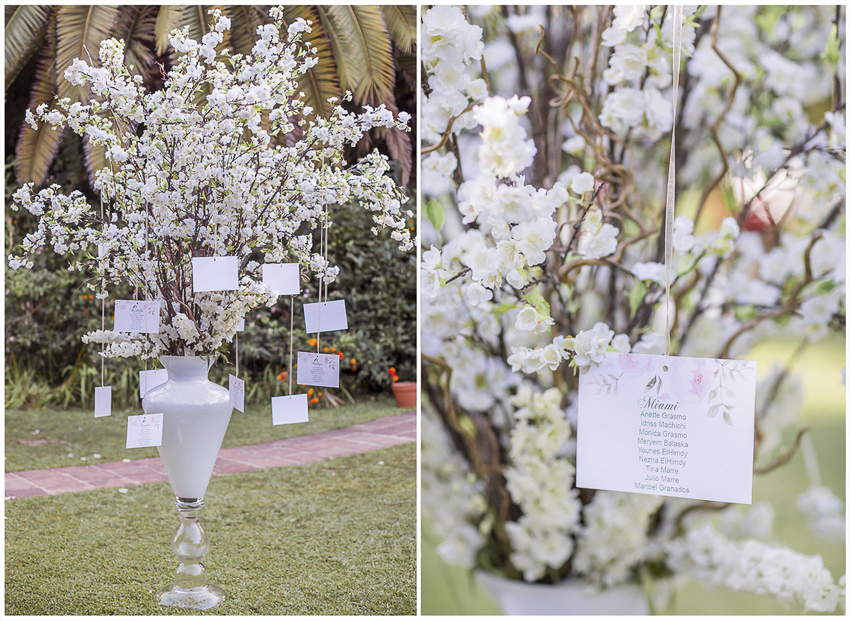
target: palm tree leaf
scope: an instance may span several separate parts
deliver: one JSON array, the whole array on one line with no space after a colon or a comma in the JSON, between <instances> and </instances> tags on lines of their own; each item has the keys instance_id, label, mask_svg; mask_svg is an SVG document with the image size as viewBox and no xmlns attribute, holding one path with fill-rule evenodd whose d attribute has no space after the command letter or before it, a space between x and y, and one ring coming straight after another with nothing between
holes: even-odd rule
<instances>
[{"instance_id":1,"label":"palm tree leaf","mask_svg":"<svg viewBox=\"0 0 850 621\"><path fill-rule=\"evenodd\" d=\"M316 7L289 7L284 8L284 22L286 26L292 23L299 17L312 22L311 27L312 31L305 36L305 42L312 48L316 48L317 64L305 72L299 79L299 88L305 93L307 105L311 106L316 114L322 117L328 117L334 108L327 102L329 98L341 96L340 84L332 49Z\"/></svg>"},{"instance_id":2,"label":"palm tree leaf","mask_svg":"<svg viewBox=\"0 0 850 621\"><path fill-rule=\"evenodd\" d=\"M156 9L155 5L137 5L125 7L121 13L116 29L116 36L120 36L126 42L125 55L125 64L131 72L146 77L156 58L154 52L156 25L157 20Z\"/></svg>"},{"instance_id":3,"label":"palm tree leaf","mask_svg":"<svg viewBox=\"0 0 850 621\"><path fill-rule=\"evenodd\" d=\"M160 5L157 13L155 30L156 48L156 54L160 56L164 54L169 45L169 37L171 32L175 29L180 27L180 13L182 7L175 5Z\"/></svg>"},{"instance_id":4,"label":"palm tree leaf","mask_svg":"<svg viewBox=\"0 0 850 621\"><path fill-rule=\"evenodd\" d=\"M401 51L406 53L410 53L414 51L417 37L416 16L416 5L401 5L399 6L381 6L381 11L384 17L387 29L391 37Z\"/></svg>"},{"instance_id":5,"label":"palm tree leaf","mask_svg":"<svg viewBox=\"0 0 850 621\"><path fill-rule=\"evenodd\" d=\"M390 40L380 9L375 6L345 5L335 5L328 8L329 13L339 26L344 29L350 38L355 54L351 62L360 63L363 71L354 91L355 99L360 103L373 105L392 95L395 80L393 59Z\"/></svg>"},{"instance_id":6,"label":"palm tree leaf","mask_svg":"<svg viewBox=\"0 0 850 621\"><path fill-rule=\"evenodd\" d=\"M15 168L16 178L19 183L33 182L39 186L44 184L50 166L55 157L61 143L63 130L56 130L48 123L40 122L36 130L25 122L22 126L16 146ZM55 58L56 42L56 18L54 14L49 21L46 45L41 46L36 66L36 71L28 108L33 109L44 103L51 105L55 102L56 78L57 74Z\"/></svg>"},{"instance_id":7,"label":"palm tree leaf","mask_svg":"<svg viewBox=\"0 0 850 621\"><path fill-rule=\"evenodd\" d=\"M231 20L231 49L234 54L241 54L245 55L250 53L257 38L256 31L257 27L270 21L266 11L259 7L247 5L234 5L229 8Z\"/></svg>"},{"instance_id":8,"label":"palm tree leaf","mask_svg":"<svg viewBox=\"0 0 850 621\"><path fill-rule=\"evenodd\" d=\"M336 20L330 15L328 6L316 6L316 10L335 59L339 85L341 89L354 90L356 85L360 81L363 68L360 64L351 60L356 56L353 43L347 32L337 24Z\"/></svg>"},{"instance_id":9,"label":"palm tree leaf","mask_svg":"<svg viewBox=\"0 0 850 621\"><path fill-rule=\"evenodd\" d=\"M378 130L378 135L384 138L389 152L390 158L397 162L399 176L397 182L402 186L407 186L411 173L413 157L413 151L410 136L407 132L394 128L388 130L383 128ZM387 99L382 102L393 114L394 118L398 116L399 111L393 99Z\"/></svg>"},{"instance_id":10,"label":"palm tree leaf","mask_svg":"<svg viewBox=\"0 0 850 621\"><path fill-rule=\"evenodd\" d=\"M179 27L189 25L189 37L195 41L200 42L202 38L209 30L208 23L211 19L207 12L212 7L199 5L185 5L180 7L179 16Z\"/></svg>"},{"instance_id":11,"label":"palm tree leaf","mask_svg":"<svg viewBox=\"0 0 850 621\"><path fill-rule=\"evenodd\" d=\"M52 7L41 5L22 5L18 6L6 6L5 11L5 89L7 90L19 73L39 47L45 36L50 16L53 11Z\"/></svg>"},{"instance_id":12,"label":"palm tree leaf","mask_svg":"<svg viewBox=\"0 0 850 621\"><path fill-rule=\"evenodd\" d=\"M74 86L64 79L64 72L77 57L83 59L91 64L100 65L98 54L100 44L103 40L112 36L114 27L121 7L98 5L66 5L58 7L57 16L57 52L56 57L57 75L61 77L58 84L59 98L69 97L73 101L88 101L88 86Z\"/></svg>"}]
</instances>

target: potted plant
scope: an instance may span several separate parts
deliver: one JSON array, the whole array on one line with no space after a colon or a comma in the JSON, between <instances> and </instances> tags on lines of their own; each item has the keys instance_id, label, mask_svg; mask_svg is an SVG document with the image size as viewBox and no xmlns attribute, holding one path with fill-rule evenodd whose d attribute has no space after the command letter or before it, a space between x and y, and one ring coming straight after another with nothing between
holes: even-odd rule
<instances>
[{"instance_id":1,"label":"potted plant","mask_svg":"<svg viewBox=\"0 0 850 621\"><path fill-rule=\"evenodd\" d=\"M96 172L95 188L100 194L100 206L90 204L79 191L65 196L57 185L37 191L29 183L14 194L15 204L40 217L39 230L23 239L22 254L9 256L12 269L32 267L32 256L50 247L60 255L89 249L87 258L68 265L90 277L86 284L100 300L107 298L111 285L128 282L137 290L137 299L148 304L156 327L146 332L93 331L82 340L103 345L102 356L159 359L168 371L168 382L144 394L144 411L164 413L163 442L159 450L175 494L181 523L172 545L181 562L176 583L157 594L162 604L206 609L219 603L224 593L207 583L201 560L209 546L197 517L231 413L228 391L208 381L207 370L235 337L238 323L254 308L273 305L279 296L262 281L262 265L296 261L313 272L322 284L332 283L338 270L312 248L310 231L331 226L329 207L355 199L373 214L376 234L388 227L403 250L413 246L406 223L412 212L401 209L407 198L388 175L388 159L376 151L350 166L343 159L343 147L358 143L365 132L376 127L405 129L409 114L393 115L384 105L353 114L337 102L328 119L317 116L301 99L297 78L317 62L303 38L312 26L301 18L285 27L282 7L269 11L275 22L257 27L258 38L250 56L219 49L231 21L218 10L210 10L214 23L200 42L190 39L187 28L171 33L171 45L179 55L161 90L147 93L140 77L131 75L124 64L124 41L107 39L96 53L99 64L76 58L63 77L73 85L92 89L88 105L63 99L27 112L28 123L54 132L67 127L105 151L107 166ZM235 264L232 285L197 286L193 274L200 260Z\"/></svg>"},{"instance_id":2,"label":"potted plant","mask_svg":"<svg viewBox=\"0 0 850 621\"><path fill-rule=\"evenodd\" d=\"M403 408L416 408L418 401L418 397L417 382L413 381L399 381L399 377L395 367L389 367L388 372L392 381L392 389L398 407Z\"/></svg>"},{"instance_id":3,"label":"potted plant","mask_svg":"<svg viewBox=\"0 0 850 621\"><path fill-rule=\"evenodd\" d=\"M845 327L844 94L839 60L841 8L685 7L680 89L674 88L671 55L675 24L668 6L433 7L423 13L422 48L426 84L422 109L424 213L433 227L423 232L421 329L423 358L422 512L438 539L437 552L446 563L473 569L506 613L521 614L648 613L648 591L657 612L685 575L733 589L765 594L824 613L844 608L844 592L820 560L770 542L771 506L740 507L678 498L577 488L575 480L578 378L608 351L663 354L669 324L674 355L732 358L744 356L755 343L780 333L806 345ZM756 476L782 466L805 441L804 428L781 453L782 431L796 426L800 386L789 362L758 382L756 413ZM674 218L669 292L665 292L664 183L674 123L678 195L690 197L691 210ZM843 503L826 489L815 487L800 504L822 520L843 524ZM778 32L770 25L787 20L807 27ZM827 114L809 111L816 100ZM674 118L672 101L682 102Z\"/></svg>"}]
</instances>

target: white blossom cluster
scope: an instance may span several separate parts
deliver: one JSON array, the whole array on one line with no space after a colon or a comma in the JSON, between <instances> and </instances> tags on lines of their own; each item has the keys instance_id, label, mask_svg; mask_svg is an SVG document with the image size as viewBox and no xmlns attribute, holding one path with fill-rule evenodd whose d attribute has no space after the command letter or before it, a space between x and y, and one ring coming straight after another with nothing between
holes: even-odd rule
<instances>
[{"instance_id":1,"label":"white blossom cluster","mask_svg":"<svg viewBox=\"0 0 850 621\"><path fill-rule=\"evenodd\" d=\"M573 561L577 571L604 586L611 586L625 582L629 577L633 567L652 554L648 544L649 523L659 509L664 499L657 496L604 491L598 491L590 504L586 505L583 512L584 522L580 530L576 554Z\"/></svg>"},{"instance_id":2,"label":"white blossom cluster","mask_svg":"<svg viewBox=\"0 0 850 621\"><path fill-rule=\"evenodd\" d=\"M807 610L819 612L831 612L845 607L845 588L835 584L829 571L824 567L821 555L807 556L785 548L750 539L740 542L733 541L721 535L710 525L706 524L701 527L689 530L683 538L668 542L668 561L674 569L688 572L707 584L772 596L781 602L802 604Z\"/></svg>"},{"instance_id":3,"label":"white blossom cluster","mask_svg":"<svg viewBox=\"0 0 850 621\"><path fill-rule=\"evenodd\" d=\"M313 270L326 283L332 282L339 270L311 251L311 237L303 229L330 226L329 207L356 200L373 213L376 234L387 227L403 251L414 247L407 223L413 212L402 208L407 198L387 174L390 162L376 151L349 167L343 159L343 148L356 144L370 128L406 128L410 115L401 112L396 119L384 105L355 114L337 104L329 118L314 118L298 89L298 77L317 62L302 38L312 27L301 18L283 29L281 8L270 10L277 22L257 27L257 41L249 55L215 51L231 22L216 9L210 11L215 25L200 42L190 39L187 29L172 31L170 42L179 55L161 90L147 94L139 76L131 76L124 64L124 41L112 39L103 42L99 51L100 67L76 58L63 77L75 86L88 85L94 97L86 106L63 98L52 111L44 104L26 118L36 128L39 122L55 129L65 127L105 148L108 165L96 173L95 188L101 192L104 216L78 192L65 196L56 185L36 192L30 183L15 193L13 210L21 206L41 218L37 230L22 242L23 256L9 256L11 268L32 267L31 256L49 244L59 255L97 247L98 253L69 267L92 275L87 285L103 299L111 283L132 283L144 299L162 299L161 329L158 335L122 337L98 332L88 335L88 341L107 343L107 356L212 353L235 335L236 324L254 307L275 304L276 296L261 282L261 263L297 262ZM237 256L239 264L239 290L207 293L192 293L192 257Z\"/></svg>"},{"instance_id":4,"label":"white blossom cluster","mask_svg":"<svg viewBox=\"0 0 850 621\"><path fill-rule=\"evenodd\" d=\"M571 435L571 428L564 416L561 406L562 394L558 389L552 388L542 393L535 393L530 386L524 384L510 402L518 409L512 414L516 422L510 434L509 465L504 474L508 491L524 513L518 520L507 522L505 526L512 546L511 561L527 581L532 582L542 577L549 568L558 568L571 556L574 546L572 535L577 531L581 508L573 485L575 468L567 459L564 449Z\"/></svg>"},{"instance_id":5,"label":"white blossom cluster","mask_svg":"<svg viewBox=\"0 0 850 621\"><path fill-rule=\"evenodd\" d=\"M433 103L423 109L425 169L452 182L422 186L439 231L424 226L421 271L423 352L453 368L450 393L456 407L488 422L504 451L501 462L514 516L504 522L511 546L503 570L529 582L574 576L608 588L659 568L694 574L713 583L732 583L732 569L757 557L787 563L806 558L773 543L735 542L716 534L717 556L710 568L683 559L692 552L691 533L703 533L705 511L682 514L690 503L644 495L598 492L590 498L574 487L577 394L575 377L609 352L664 354L670 326L671 354L711 358L744 356L758 341L777 336L812 342L844 327L846 264L843 164L845 145L842 107L819 118L812 105L830 105L833 79L823 51L835 10L818 7L685 7L680 88L672 86L673 15L663 6L618 6L598 13L528 7L495 8L437 6L423 13L425 69ZM758 464L771 464L782 445L783 432L797 425L802 397L801 377L779 366L760 380L757 391ZM818 610L834 610L843 600L842 589L807 559L798 573L765 580L763 565L733 588L773 595ZM677 167L678 197L672 235L672 262L664 264L663 205L674 95L680 98ZM733 539L770 537L774 512L770 505L756 505L749 511L723 510L715 521ZM816 532L830 532L844 511L824 493L811 491L800 500ZM441 77L462 73L471 81L480 75L491 88L480 99L456 89L454 105L436 105L450 92ZM504 544L487 528L465 560L493 559ZM528 50L557 50L562 25L577 35L567 58L547 59ZM717 46L741 80L712 47L711 20L717 20ZM534 99L544 83L552 86L545 100ZM770 28L762 12L781 18ZM794 83L812 87L806 94L791 88ZM430 498L422 501L437 506L447 498ZM449 449L462 456L465 448L454 443ZM538 24L547 26L540 48ZM834 72L843 76L843 55Z\"/></svg>"},{"instance_id":6,"label":"white blossom cluster","mask_svg":"<svg viewBox=\"0 0 850 621\"><path fill-rule=\"evenodd\" d=\"M487 507L478 484L463 459L450 448L451 440L441 424L433 418L434 414L425 410L421 419L421 464L422 512L441 539L436 551L444 561L450 564L470 568L475 565L476 554L483 544L487 528L486 523L481 523Z\"/></svg>"},{"instance_id":7,"label":"white blossom cluster","mask_svg":"<svg viewBox=\"0 0 850 621\"><path fill-rule=\"evenodd\" d=\"M820 538L830 542L843 543L846 539L846 531L847 523L843 501L837 497L829 488L822 486L813 486L797 498L797 506L805 515L813 532Z\"/></svg>"}]
</instances>

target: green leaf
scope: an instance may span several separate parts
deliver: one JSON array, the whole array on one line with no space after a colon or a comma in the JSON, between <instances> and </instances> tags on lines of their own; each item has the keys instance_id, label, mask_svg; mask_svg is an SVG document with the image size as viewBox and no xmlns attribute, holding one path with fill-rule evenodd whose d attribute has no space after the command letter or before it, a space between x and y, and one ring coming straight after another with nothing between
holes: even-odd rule
<instances>
[{"instance_id":1,"label":"green leaf","mask_svg":"<svg viewBox=\"0 0 850 621\"><path fill-rule=\"evenodd\" d=\"M491 310L491 313L498 317L516 308L516 304L512 303L503 303L498 306L494 309Z\"/></svg>"},{"instance_id":2,"label":"green leaf","mask_svg":"<svg viewBox=\"0 0 850 621\"><path fill-rule=\"evenodd\" d=\"M822 56L831 66L834 70L836 69L840 58L839 49L839 43L837 35L837 25L834 24L827 40L826 48Z\"/></svg>"},{"instance_id":3,"label":"green leaf","mask_svg":"<svg viewBox=\"0 0 850 621\"><path fill-rule=\"evenodd\" d=\"M723 414L723 419L725 423L731 426L733 426L732 420L730 415L728 411L724 411Z\"/></svg>"},{"instance_id":4,"label":"green leaf","mask_svg":"<svg viewBox=\"0 0 850 621\"><path fill-rule=\"evenodd\" d=\"M423 214L429 222L430 222L437 232L440 232L445 222L445 214L442 204L433 197L424 207Z\"/></svg>"},{"instance_id":5,"label":"green leaf","mask_svg":"<svg viewBox=\"0 0 850 621\"><path fill-rule=\"evenodd\" d=\"M632 289L629 294L630 319L633 318L640 304L645 298L647 291L646 283L643 281L639 281Z\"/></svg>"},{"instance_id":6,"label":"green leaf","mask_svg":"<svg viewBox=\"0 0 850 621\"><path fill-rule=\"evenodd\" d=\"M541 293L539 284L537 285L531 293L525 295L526 302L535 307L540 314L546 317L550 317L550 306Z\"/></svg>"},{"instance_id":7,"label":"green leaf","mask_svg":"<svg viewBox=\"0 0 850 621\"><path fill-rule=\"evenodd\" d=\"M829 293L837 287L837 285L834 280L830 279L821 282L817 285L816 290L816 295L824 295Z\"/></svg>"}]
</instances>

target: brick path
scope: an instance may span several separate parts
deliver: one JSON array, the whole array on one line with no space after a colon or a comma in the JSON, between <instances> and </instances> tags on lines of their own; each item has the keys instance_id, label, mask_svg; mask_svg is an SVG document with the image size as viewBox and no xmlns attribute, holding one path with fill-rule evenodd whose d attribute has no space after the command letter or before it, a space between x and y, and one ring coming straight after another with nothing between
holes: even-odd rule
<instances>
[{"instance_id":1,"label":"brick path","mask_svg":"<svg viewBox=\"0 0 850 621\"><path fill-rule=\"evenodd\" d=\"M213 473L215 475L240 473L267 468L300 464L375 450L406 443L416 440L416 412L407 412L358 424L347 428L267 442L261 444L221 449ZM168 481L160 457L123 462L113 462L58 468L5 473L5 496L16 498L51 495L110 487L123 487Z\"/></svg>"}]
</instances>

